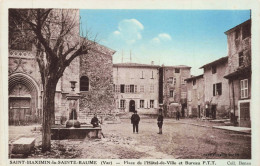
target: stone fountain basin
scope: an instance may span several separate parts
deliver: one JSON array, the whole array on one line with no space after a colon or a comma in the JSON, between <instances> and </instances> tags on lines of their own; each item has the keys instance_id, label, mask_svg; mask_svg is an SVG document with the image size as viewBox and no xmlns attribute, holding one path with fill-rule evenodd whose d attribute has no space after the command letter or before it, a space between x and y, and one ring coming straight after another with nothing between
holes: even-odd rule
<instances>
[{"instance_id":1,"label":"stone fountain basin","mask_svg":"<svg viewBox=\"0 0 260 166\"><path fill-rule=\"evenodd\" d=\"M65 125L53 125L51 128L51 139L54 140L74 139L85 139L86 137L91 138L97 139L101 139L101 131L102 131L101 127L95 127L94 129L92 125L81 125L81 127L79 128L66 128Z\"/></svg>"}]
</instances>

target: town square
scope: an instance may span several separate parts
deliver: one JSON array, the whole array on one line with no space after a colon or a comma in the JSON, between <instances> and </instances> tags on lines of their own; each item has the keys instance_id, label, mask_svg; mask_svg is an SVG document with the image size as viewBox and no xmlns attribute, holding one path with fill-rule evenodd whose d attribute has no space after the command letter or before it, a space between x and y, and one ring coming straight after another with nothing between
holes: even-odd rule
<instances>
[{"instance_id":1,"label":"town square","mask_svg":"<svg viewBox=\"0 0 260 166\"><path fill-rule=\"evenodd\" d=\"M252 151L251 126L252 128L251 93L252 75L251 26L254 21L251 17L251 10L100 10L78 9L17 9L8 9L9 24L8 59L8 155L10 159L121 159L252 159Z\"/></svg>"}]
</instances>

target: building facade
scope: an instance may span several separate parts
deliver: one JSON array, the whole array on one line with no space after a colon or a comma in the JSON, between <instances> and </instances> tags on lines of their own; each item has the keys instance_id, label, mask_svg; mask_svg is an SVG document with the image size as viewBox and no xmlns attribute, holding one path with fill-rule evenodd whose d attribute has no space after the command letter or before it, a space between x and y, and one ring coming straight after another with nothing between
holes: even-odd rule
<instances>
[{"instance_id":1,"label":"building facade","mask_svg":"<svg viewBox=\"0 0 260 166\"><path fill-rule=\"evenodd\" d=\"M239 126L250 127L251 125L251 113L250 109L251 93L251 19L225 32L227 36L228 42L228 73L224 76L228 81L229 85L230 97L230 103L232 116L231 117L232 121L236 124L238 121Z\"/></svg>"},{"instance_id":2,"label":"building facade","mask_svg":"<svg viewBox=\"0 0 260 166\"><path fill-rule=\"evenodd\" d=\"M141 114L156 114L158 107L158 84L159 74L158 70L160 66L155 65L151 64L151 65L132 63L119 63L113 65L113 81L114 85L115 101L116 111L120 113L129 112L133 112L136 110Z\"/></svg>"},{"instance_id":3,"label":"building facade","mask_svg":"<svg viewBox=\"0 0 260 166\"><path fill-rule=\"evenodd\" d=\"M112 56L115 52L96 43L87 55L83 55L74 59L64 72L57 85L55 96L55 118L57 122L68 119L69 113L69 103L65 97L71 92L71 85L70 81L77 81L75 92L81 96L77 104L77 108L80 116L84 118L85 112L92 112L111 111L114 102L113 97L114 95L112 89L113 86L112 81ZM9 125L18 125L37 122L41 123L42 115L42 98L43 90L41 81L41 77L37 61L36 60L36 50L33 44L28 43L24 44L21 40L21 46L19 43L15 45L10 42L9 45L9 71L8 81L9 83ZM71 14L75 20L75 27L71 32L71 38L66 39L72 43L80 40L79 31L79 14L79 10L70 10ZM60 10L53 10L53 15L59 16ZM11 40L15 40L15 34L9 36ZM93 109L94 105L97 109Z\"/></svg>"},{"instance_id":4,"label":"building facade","mask_svg":"<svg viewBox=\"0 0 260 166\"><path fill-rule=\"evenodd\" d=\"M230 110L229 91L229 86L228 81L223 77L227 74L228 64L228 57L223 57L219 59L204 65L200 68L204 68L204 81L205 89L204 87L205 101L205 106L206 114L205 112L206 117L209 117L214 119L228 117L229 115Z\"/></svg>"},{"instance_id":5,"label":"building facade","mask_svg":"<svg viewBox=\"0 0 260 166\"><path fill-rule=\"evenodd\" d=\"M187 88L185 79L190 77L190 68L192 67L181 65L177 66L162 66L159 71L160 75L159 88L160 90L159 95L159 99L160 103L163 107L164 112L165 116L171 117L175 117L176 115L176 111L178 110L180 111L182 116L184 117L187 110Z\"/></svg>"},{"instance_id":6,"label":"building facade","mask_svg":"<svg viewBox=\"0 0 260 166\"><path fill-rule=\"evenodd\" d=\"M185 79L186 80L187 88L187 116L190 117L197 117L199 118L204 117L206 116L205 107L204 100L205 102L204 90L204 86L205 86L204 82L204 78L203 75L197 75L199 76L195 76Z\"/></svg>"}]
</instances>

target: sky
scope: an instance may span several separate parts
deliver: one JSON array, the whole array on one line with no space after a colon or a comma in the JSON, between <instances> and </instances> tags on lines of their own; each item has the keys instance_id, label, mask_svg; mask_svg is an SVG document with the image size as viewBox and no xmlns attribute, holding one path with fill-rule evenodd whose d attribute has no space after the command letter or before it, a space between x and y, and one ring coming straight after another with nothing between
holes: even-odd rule
<instances>
[{"instance_id":1,"label":"sky","mask_svg":"<svg viewBox=\"0 0 260 166\"><path fill-rule=\"evenodd\" d=\"M99 43L117 52L113 56L113 63L130 62L136 63L149 64L153 61L155 65L184 65L191 66L191 75L198 75L203 73L202 69L198 69L203 65L227 55L227 37L224 32L249 19L250 19L250 10L128 10L124 9L110 10L99 10L90 9L86 10L80 10L81 24L81 35L87 35L90 40L95 40Z\"/></svg>"}]
</instances>

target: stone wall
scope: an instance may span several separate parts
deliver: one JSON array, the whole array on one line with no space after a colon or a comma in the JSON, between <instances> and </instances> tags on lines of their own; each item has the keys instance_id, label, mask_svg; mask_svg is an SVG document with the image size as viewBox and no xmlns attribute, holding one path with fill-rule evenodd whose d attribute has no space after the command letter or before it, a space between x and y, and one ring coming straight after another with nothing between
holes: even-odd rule
<instances>
[{"instance_id":1,"label":"stone wall","mask_svg":"<svg viewBox=\"0 0 260 166\"><path fill-rule=\"evenodd\" d=\"M88 55L84 55L80 57L80 69L79 73L80 77L85 76L89 77L89 91L81 91L80 93L81 97L79 103L79 110L80 114L93 113L97 112L98 113L110 113L114 111L114 100L113 85L112 58L113 52L109 52L105 54L97 50L92 50Z\"/></svg>"},{"instance_id":2,"label":"stone wall","mask_svg":"<svg viewBox=\"0 0 260 166\"><path fill-rule=\"evenodd\" d=\"M201 78L194 78L196 81L196 85L193 85L193 80L191 80L187 81L187 92L188 98L187 100L188 116L197 117L199 116L199 113L198 106L200 106L200 115L202 116L206 115L204 113L204 79L203 77Z\"/></svg>"},{"instance_id":3,"label":"stone wall","mask_svg":"<svg viewBox=\"0 0 260 166\"><path fill-rule=\"evenodd\" d=\"M169 107L170 103L174 103L185 104L187 101L187 88L185 79L190 77L190 67L170 66L163 66L163 97L164 113L168 115L169 116L174 115L176 114L171 111L176 112L176 109L169 109ZM184 98L183 99L181 93L186 93L186 97ZM170 91L173 91L173 95L171 98L170 94ZM177 73L176 74L175 69L179 69L179 73Z\"/></svg>"},{"instance_id":4,"label":"stone wall","mask_svg":"<svg viewBox=\"0 0 260 166\"><path fill-rule=\"evenodd\" d=\"M242 52L243 52L245 62L244 60L244 62L243 67L251 64L251 34L247 37L244 38L243 35L243 31L252 31L250 30L251 26L251 22L246 21L243 25L242 25L238 27L234 30L232 31L227 34L228 44L228 59L229 73L236 71L239 67L239 53Z\"/></svg>"}]
</instances>

